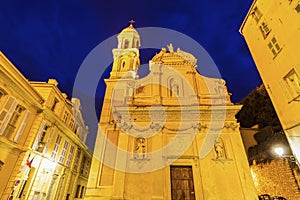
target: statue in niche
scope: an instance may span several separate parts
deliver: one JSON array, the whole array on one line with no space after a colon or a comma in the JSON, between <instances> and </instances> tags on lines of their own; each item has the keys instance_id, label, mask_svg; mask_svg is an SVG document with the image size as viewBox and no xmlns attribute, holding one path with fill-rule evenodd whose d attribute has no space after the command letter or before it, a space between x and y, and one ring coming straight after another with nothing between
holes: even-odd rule
<instances>
[{"instance_id":1,"label":"statue in niche","mask_svg":"<svg viewBox=\"0 0 300 200\"><path fill-rule=\"evenodd\" d=\"M177 84L173 84L171 89L172 91L171 96L174 97L178 96L179 92L178 85Z\"/></svg>"},{"instance_id":2,"label":"statue in niche","mask_svg":"<svg viewBox=\"0 0 300 200\"><path fill-rule=\"evenodd\" d=\"M170 88L171 90L170 95L171 97L175 97L179 96L179 86L177 82L175 81L173 80L175 79L171 79L170 84Z\"/></svg>"},{"instance_id":3,"label":"statue in niche","mask_svg":"<svg viewBox=\"0 0 300 200\"><path fill-rule=\"evenodd\" d=\"M140 159L145 158L146 154L145 156L146 150L146 142L145 138L137 138L135 142L135 158Z\"/></svg>"},{"instance_id":4,"label":"statue in niche","mask_svg":"<svg viewBox=\"0 0 300 200\"><path fill-rule=\"evenodd\" d=\"M214 148L216 155L216 159L226 159L225 151L224 146L221 140L218 139L215 141Z\"/></svg>"}]
</instances>

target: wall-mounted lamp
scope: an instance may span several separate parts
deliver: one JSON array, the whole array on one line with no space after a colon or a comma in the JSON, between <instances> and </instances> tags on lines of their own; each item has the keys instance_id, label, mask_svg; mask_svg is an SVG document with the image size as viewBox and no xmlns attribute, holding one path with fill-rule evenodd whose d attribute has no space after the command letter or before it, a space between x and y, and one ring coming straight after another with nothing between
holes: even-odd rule
<instances>
[{"instance_id":1,"label":"wall-mounted lamp","mask_svg":"<svg viewBox=\"0 0 300 200\"><path fill-rule=\"evenodd\" d=\"M299 163L296 158L292 155L284 155L285 152L283 147L276 147L272 150L274 150L275 154L281 158L287 159L290 163L291 162L296 163L299 168L300 168Z\"/></svg>"}]
</instances>

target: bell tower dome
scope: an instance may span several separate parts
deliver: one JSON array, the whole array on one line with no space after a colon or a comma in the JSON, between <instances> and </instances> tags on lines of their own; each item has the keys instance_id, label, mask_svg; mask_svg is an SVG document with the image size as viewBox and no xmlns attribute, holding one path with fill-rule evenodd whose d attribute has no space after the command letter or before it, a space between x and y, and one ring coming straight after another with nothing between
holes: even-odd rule
<instances>
[{"instance_id":1,"label":"bell tower dome","mask_svg":"<svg viewBox=\"0 0 300 200\"><path fill-rule=\"evenodd\" d=\"M122 30L120 34L119 34L117 38L118 38L118 48L124 48L122 49L133 48L139 48L140 46L140 37L138 33L135 28L134 28L132 23L135 21L131 20L130 22L131 24L126 28Z\"/></svg>"},{"instance_id":2,"label":"bell tower dome","mask_svg":"<svg viewBox=\"0 0 300 200\"><path fill-rule=\"evenodd\" d=\"M140 64L139 53L140 42L140 38L139 34L133 26L134 21L132 19L129 26L121 31L117 37L118 39L118 47L112 50L113 55L114 57L114 61L112 70L110 74L110 79L129 78L138 78L137 71Z\"/></svg>"}]
</instances>

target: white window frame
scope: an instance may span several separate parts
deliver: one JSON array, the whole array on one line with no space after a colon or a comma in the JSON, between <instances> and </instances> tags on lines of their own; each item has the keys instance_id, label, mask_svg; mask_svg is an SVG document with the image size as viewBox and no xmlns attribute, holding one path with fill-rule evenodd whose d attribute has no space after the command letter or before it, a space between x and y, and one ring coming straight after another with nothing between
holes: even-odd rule
<instances>
[{"instance_id":1,"label":"white window frame","mask_svg":"<svg viewBox=\"0 0 300 200\"><path fill-rule=\"evenodd\" d=\"M36 138L32 147L33 150L37 150L38 148L38 144L39 146L40 139L42 135L43 130L45 129L46 123L43 119L42 121L40 127L37 134Z\"/></svg>"},{"instance_id":2,"label":"white window frame","mask_svg":"<svg viewBox=\"0 0 300 200\"><path fill-rule=\"evenodd\" d=\"M63 121L65 123L67 123L69 115L70 114L66 111L64 112Z\"/></svg>"},{"instance_id":3,"label":"white window frame","mask_svg":"<svg viewBox=\"0 0 300 200\"><path fill-rule=\"evenodd\" d=\"M77 154L76 154L74 166L73 170L76 171L78 170L80 160L81 154L81 150L79 147L77 150Z\"/></svg>"},{"instance_id":4,"label":"white window frame","mask_svg":"<svg viewBox=\"0 0 300 200\"><path fill-rule=\"evenodd\" d=\"M9 140L13 140L18 127L21 125L20 121L23 117L24 116L23 114L26 109L22 106L19 104L17 104L17 105L13 111L3 132L3 136L4 134Z\"/></svg>"},{"instance_id":5,"label":"white window frame","mask_svg":"<svg viewBox=\"0 0 300 200\"><path fill-rule=\"evenodd\" d=\"M287 75L285 75L283 79L285 84L285 88L287 89L290 99L289 97L289 103L293 101L300 101L300 77L296 70L294 68L288 72Z\"/></svg>"},{"instance_id":6,"label":"white window frame","mask_svg":"<svg viewBox=\"0 0 300 200\"><path fill-rule=\"evenodd\" d=\"M65 156L68 148L68 142L69 141L65 140L61 154L59 160L60 163L64 163Z\"/></svg>"},{"instance_id":7,"label":"white window frame","mask_svg":"<svg viewBox=\"0 0 300 200\"><path fill-rule=\"evenodd\" d=\"M75 148L73 145L71 145L69 153L66 164L68 166L70 166L74 152Z\"/></svg>"},{"instance_id":8,"label":"white window frame","mask_svg":"<svg viewBox=\"0 0 300 200\"><path fill-rule=\"evenodd\" d=\"M57 135L56 141L51 155L51 159L54 160L55 160L58 152L59 148L62 138L62 136L61 135Z\"/></svg>"},{"instance_id":9,"label":"white window frame","mask_svg":"<svg viewBox=\"0 0 300 200\"><path fill-rule=\"evenodd\" d=\"M17 132L14 138L14 142L17 142L15 143L19 142L19 140L23 132L26 125L26 124L28 117L28 116L30 112L27 110L26 109L24 116Z\"/></svg>"},{"instance_id":10,"label":"white window frame","mask_svg":"<svg viewBox=\"0 0 300 200\"><path fill-rule=\"evenodd\" d=\"M11 96L9 96L6 101L1 111L0 110L0 115L4 115L3 118L3 120L0 120L0 135L4 135L3 134L10 119L11 118L14 111L18 104L15 98ZM10 101L12 102L9 102Z\"/></svg>"}]
</instances>

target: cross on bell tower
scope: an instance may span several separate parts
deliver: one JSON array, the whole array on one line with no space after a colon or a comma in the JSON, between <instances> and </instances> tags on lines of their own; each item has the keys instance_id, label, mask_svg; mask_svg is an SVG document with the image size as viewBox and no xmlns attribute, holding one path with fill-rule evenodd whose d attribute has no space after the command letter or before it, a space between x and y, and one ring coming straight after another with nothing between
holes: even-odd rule
<instances>
[{"instance_id":1,"label":"cross on bell tower","mask_svg":"<svg viewBox=\"0 0 300 200\"><path fill-rule=\"evenodd\" d=\"M130 25L132 25L136 22L132 19L129 21Z\"/></svg>"}]
</instances>

